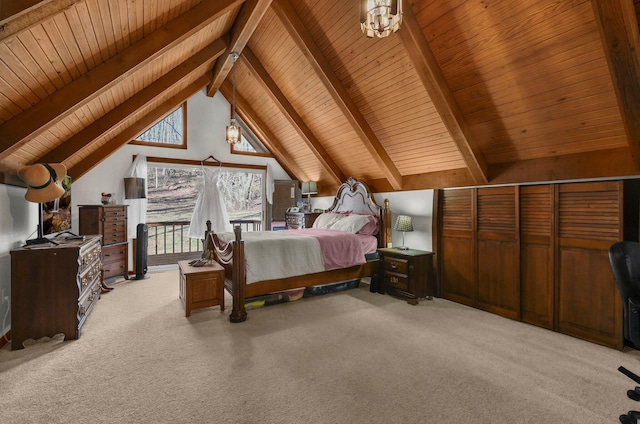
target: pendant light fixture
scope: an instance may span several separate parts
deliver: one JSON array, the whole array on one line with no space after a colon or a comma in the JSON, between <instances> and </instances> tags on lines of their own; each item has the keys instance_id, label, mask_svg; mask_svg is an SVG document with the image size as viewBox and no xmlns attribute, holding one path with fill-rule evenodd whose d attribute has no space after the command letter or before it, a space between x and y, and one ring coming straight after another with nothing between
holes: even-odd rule
<instances>
[{"instance_id":1,"label":"pendant light fixture","mask_svg":"<svg viewBox=\"0 0 640 424\"><path fill-rule=\"evenodd\" d=\"M237 52L233 52L229 54L233 58L232 73L232 97L230 118L230 122L226 129L226 139L227 143L232 144L241 143L241 129L236 119L235 108L235 101L236 79L236 61L239 56Z\"/></svg>"},{"instance_id":2,"label":"pendant light fixture","mask_svg":"<svg viewBox=\"0 0 640 424\"><path fill-rule=\"evenodd\" d=\"M392 33L398 31L402 22L402 0L361 0L361 30L371 39L374 35L380 38L386 37Z\"/></svg>"}]
</instances>

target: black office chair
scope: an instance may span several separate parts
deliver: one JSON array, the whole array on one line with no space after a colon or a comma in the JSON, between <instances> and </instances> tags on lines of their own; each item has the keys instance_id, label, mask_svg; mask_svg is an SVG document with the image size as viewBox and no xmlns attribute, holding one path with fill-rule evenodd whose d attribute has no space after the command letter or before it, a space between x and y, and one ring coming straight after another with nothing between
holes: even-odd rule
<instances>
[{"instance_id":1,"label":"black office chair","mask_svg":"<svg viewBox=\"0 0 640 424\"><path fill-rule=\"evenodd\" d=\"M612 269L623 304L624 330L624 335L625 343L636 349L640 349L640 243L629 241L622 241L613 244L609 250L609 258Z\"/></svg>"}]
</instances>

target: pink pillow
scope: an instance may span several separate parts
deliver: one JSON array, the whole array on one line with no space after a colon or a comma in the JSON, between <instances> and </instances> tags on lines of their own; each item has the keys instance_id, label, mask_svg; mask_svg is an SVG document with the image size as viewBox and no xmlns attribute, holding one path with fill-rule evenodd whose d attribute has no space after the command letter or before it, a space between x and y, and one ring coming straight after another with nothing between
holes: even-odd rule
<instances>
[{"instance_id":1,"label":"pink pillow","mask_svg":"<svg viewBox=\"0 0 640 424\"><path fill-rule=\"evenodd\" d=\"M367 215L367 223L356 233L358 234L369 235L375 235L377 234L379 230L378 223L378 218L372 215Z\"/></svg>"}]
</instances>

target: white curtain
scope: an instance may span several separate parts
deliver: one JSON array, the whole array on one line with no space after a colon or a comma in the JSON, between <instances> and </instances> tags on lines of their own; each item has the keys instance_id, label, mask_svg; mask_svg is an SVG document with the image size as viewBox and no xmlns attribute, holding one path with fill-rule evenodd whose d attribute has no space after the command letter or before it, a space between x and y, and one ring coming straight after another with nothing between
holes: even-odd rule
<instances>
[{"instance_id":1,"label":"white curtain","mask_svg":"<svg viewBox=\"0 0 640 424\"><path fill-rule=\"evenodd\" d=\"M124 199L123 203L129 205L128 210L128 238L136 238L137 225L140 223L146 223L147 203L147 163L146 156L142 155L137 155L131 166L125 174L123 178L133 177L145 179L145 198L141 199ZM122 191L124 194L124 178L122 181Z\"/></svg>"},{"instance_id":2,"label":"white curtain","mask_svg":"<svg viewBox=\"0 0 640 424\"><path fill-rule=\"evenodd\" d=\"M228 215L224 201L217 185L221 168L213 169L207 166L203 166L202 169L204 181L203 187L197 198L189 229L189 238L203 239L206 229L206 220L211 221L211 227L213 231L217 233L234 231L229 220Z\"/></svg>"},{"instance_id":3,"label":"white curtain","mask_svg":"<svg viewBox=\"0 0 640 424\"><path fill-rule=\"evenodd\" d=\"M273 172L271 169L269 164L267 162L266 177L266 199L268 203L272 205L273 203L273 194L275 190L275 185L273 176Z\"/></svg>"}]
</instances>

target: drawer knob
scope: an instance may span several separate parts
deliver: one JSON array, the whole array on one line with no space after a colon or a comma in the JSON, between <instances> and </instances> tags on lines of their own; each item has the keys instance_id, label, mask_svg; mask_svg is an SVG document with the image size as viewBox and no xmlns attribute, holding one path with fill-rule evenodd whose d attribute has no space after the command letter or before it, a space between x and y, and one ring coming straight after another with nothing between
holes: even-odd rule
<instances>
[{"instance_id":1,"label":"drawer knob","mask_svg":"<svg viewBox=\"0 0 640 424\"><path fill-rule=\"evenodd\" d=\"M397 263L393 262L391 262L391 266L394 270L395 269L398 267Z\"/></svg>"}]
</instances>

